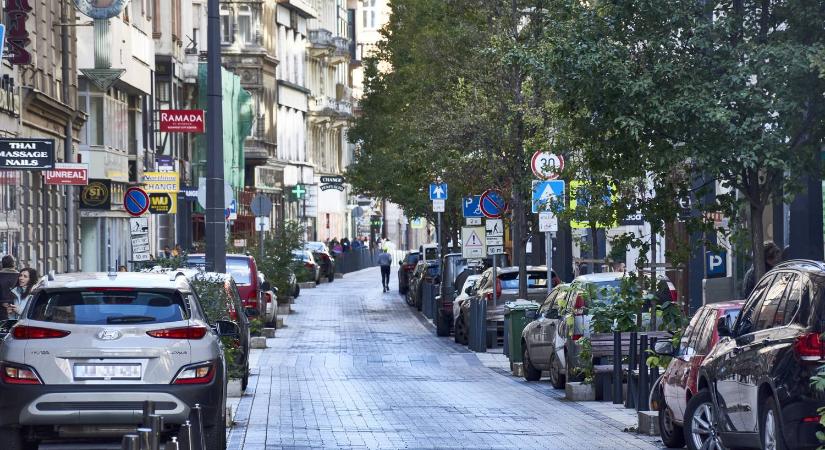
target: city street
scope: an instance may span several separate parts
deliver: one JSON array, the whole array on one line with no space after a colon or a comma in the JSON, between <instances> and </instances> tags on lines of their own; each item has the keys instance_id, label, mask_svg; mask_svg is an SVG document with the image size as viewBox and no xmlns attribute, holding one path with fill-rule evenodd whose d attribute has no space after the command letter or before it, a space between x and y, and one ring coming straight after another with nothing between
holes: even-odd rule
<instances>
[{"instance_id":1,"label":"city street","mask_svg":"<svg viewBox=\"0 0 825 450\"><path fill-rule=\"evenodd\" d=\"M438 338L420 315L404 303L398 292L394 265L390 292L382 295L378 268L368 269L302 292L286 322L259 357L247 394L241 399L229 442L230 449L321 448L345 448L650 449L662 448L660 440L622 431L624 425L591 407L563 400L563 391L554 391L548 382L528 383L505 372L505 358L499 354L475 354L445 338Z\"/></svg>"}]
</instances>

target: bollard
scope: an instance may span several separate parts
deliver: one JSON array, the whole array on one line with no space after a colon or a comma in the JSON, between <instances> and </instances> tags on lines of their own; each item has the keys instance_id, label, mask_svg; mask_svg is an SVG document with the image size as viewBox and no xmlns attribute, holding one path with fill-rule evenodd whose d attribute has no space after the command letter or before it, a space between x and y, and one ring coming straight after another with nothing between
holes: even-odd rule
<instances>
[{"instance_id":1,"label":"bollard","mask_svg":"<svg viewBox=\"0 0 825 450\"><path fill-rule=\"evenodd\" d=\"M623 404L622 376L621 372L622 368L622 339L621 332L614 332L613 335L614 340L613 363L613 375L612 404Z\"/></svg>"},{"instance_id":2,"label":"bollard","mask_svg":"<svg viewBox=\"0 0 825 450\"><path fill-rule=\"evenodd\" d=\"M127 434L123 436L121 446L121 450L140 450L140 445L139 436L136 434Z\"/></svg>"},{"instance_id":3,"label":"bollard","mask_svg":"<svg viewBox=\"0 0 825 450\"><path fill-rule=\"evenodd\" d=\"M147 400L143 402L143 414L141 423L143 427L149 427L149 415L155 414L156 406L154 401Z\"/></svg>"},{"instance_id":4,"label":"bollard","mask_svg":"<svg viewBox=\"0 0 825 450\"><path fill-rule=\"evenodd\" d=\"M192 418L191 447L195 450L202 450L205 446L202 407L196 403L191 413Z\"/></svg>"},{"instance_id":5,"label":"bollard","mask_svg":"<svg viewBox=\"0 0 825 450\"><path fill-rule=\"evenodd\" d=\"M648 342L648 335L643 333L640 337L639 373L639 379L637 393L638 397L636 406L637 411L648 411L649 409L648 403L649 397L648 374L647 356Z\"/></svg>"},{"instance_id":6,"label":"bollard","mask_svg":"<svg viewBox=\"0 0 825 450\"><path fill-rule=\"evenodd\" d=\"M421 302L421 309L424 316L429 319L433 318L432 309L432 290L431 288L432 284L428 282L424 282L422 286L420 304Z\"/></svg>"},{"instance_id":7,"label":"bollard","mask_svg":"<svg viewBox=\"0 0 825 450\"><path fill-rule=\"evenodd\" d=\"M431 304L432 318L433 325L437 326L439 309L440 292L439 294L440 285L432 284L430 287L431 292L430 295Z\"/></svg>"},{"instance_id":8,"label":"bollard","mask_svg":"<svg viewBox=\"0 0 825 450\"><path fill-rule=\"evenodd\" d=\"M636 381L633 375L633 372L636 366L637 342L637 332L631 332L630 336L629 357L627 373L628 390L625 405L626 408L635 408L636 392Z\"/></svg>"},{"instance_id":9,"label":"bollard","mask_svg":"<svg viewBox=\"0 0 825 450\"><path fill-rule=\"evenodd\" d=\"M152 431L151 450L160 450L160 437L163 430L163 417L159 415L153 414L149 416L149 427Z\"/></svg>"},{"instance_id":10,"label":"bollard","mask_svg":"<svg viewBox=\"0 0 825 450\"><path fill-rule=\"evenodd\" d=\"M650 376L648 379L650 385L648 391L649 393L653 385L658 379L660 375L658 370L660 369L658 365L650 367ZM650 342L650 349L654 349L657 342L657 337L651 337Z\"/></svg>"},{"instance_id":11,"label":"bollard","mask_svg":"<svg viewBox=\"0 0 825 450\"><path fill-rule=\"evenodd\" d=\"M486 341L486 300L482 299L473 299L471 302L470 313L469 338L470 350L477 352L486 352L487 348Z\"/></svg>"},{"instance_id":12,"label":"bollard","mask_svg":"<svg viewBox=\"0 0 825 450\"><path fill-rule=\"evenodd\" d=\"M191 424L188 419L180 428L178 434L178 442L180 450L193 450L192 445L193 440L192 437L192 428Z\"/></svg>"},{"instance_id":13,"label":"bollard","mask_svg":"<svg viewBox=\"0 0 825 450\"><path fill-rule=\"evenodd\" d=\"M176 438L172 437L170 442L166 443L163 450L181 450L179 446L179 444Z\"/></svg>"},{"instance_id":14,"label":"bollard","mask_svg":"<svg viewBox=\"0 0 825 450\"><path fill-rule=\"evenodd\" d=\"M152 434L152 430L149 428L139 427L141 428L137 428L137 431L139 439L139 446L140 450L152 450L151 448Z\"/></svg>"}]
</instances>

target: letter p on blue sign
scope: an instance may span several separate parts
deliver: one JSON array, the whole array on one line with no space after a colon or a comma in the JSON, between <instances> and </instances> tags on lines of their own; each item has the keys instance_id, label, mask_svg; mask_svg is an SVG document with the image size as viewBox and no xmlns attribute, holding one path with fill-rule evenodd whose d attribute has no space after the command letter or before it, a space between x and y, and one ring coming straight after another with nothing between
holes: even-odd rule
<instances>
[{"instance_id":1,"label":"letter p on blue sign","mask_svg":"<svg viewBox=\"0 0 825 450\"><path fill-rule=\"evenodd\" d=\"M727 253L724 251L713 252L715 251L706 251L706 258L705 262L706 272L706 278L712 278L727 277Z\"/></svg>"}]
</instances>

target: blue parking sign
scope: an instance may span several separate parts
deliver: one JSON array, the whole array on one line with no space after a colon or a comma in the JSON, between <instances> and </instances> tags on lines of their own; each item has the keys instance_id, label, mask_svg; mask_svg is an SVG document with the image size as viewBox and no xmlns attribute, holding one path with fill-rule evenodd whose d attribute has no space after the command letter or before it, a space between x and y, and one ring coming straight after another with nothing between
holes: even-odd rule
<instances>
[{"instance_id":1,"label":"blue parking sign","mask_svg":"<svg viewBox=\"0 0 825 450\"><path fill-rule=\"evenodd\" d=\"M469 197L464 197L462 202L463 208L463 217L468 218L480 218L484 217L482 212L480 208L480 196L471 196Z\"/></svg>"},{"instance_id":2,"label":"blue parking sign","mask_svg":"<svg viewBox=\"0 0 825 450\"><path fill-rule=\"evenodd\" d=\"M706 278L718 278L727 276L727 253L723 251L716 252L712 251L706 251Z\"/></svg>"}]
</instances>

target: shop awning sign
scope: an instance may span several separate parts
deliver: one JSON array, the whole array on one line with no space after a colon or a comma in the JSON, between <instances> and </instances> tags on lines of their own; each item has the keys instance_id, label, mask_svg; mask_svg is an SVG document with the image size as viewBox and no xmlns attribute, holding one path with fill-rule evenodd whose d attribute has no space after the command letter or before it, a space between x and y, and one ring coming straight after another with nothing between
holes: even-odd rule
<instances>
[{"instance_id":1,"label":"shop awning sign","mask_svg":"<svg viewBox=\"0 0 825 450\"><path fill-rule=\"evenodd\" d=\"M0 139L0 170L43 170L55 168L55 142L51 139L34 139L12 138Z\"/></svg>"}]
</instances>

